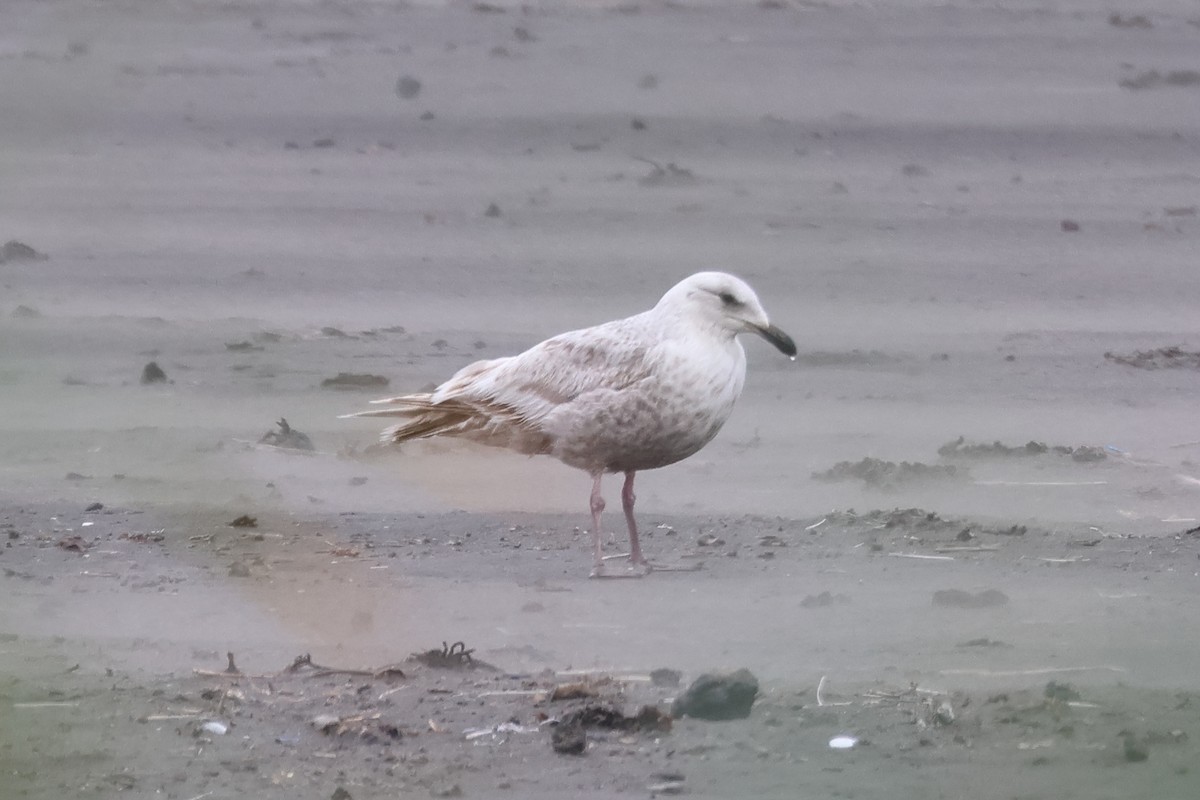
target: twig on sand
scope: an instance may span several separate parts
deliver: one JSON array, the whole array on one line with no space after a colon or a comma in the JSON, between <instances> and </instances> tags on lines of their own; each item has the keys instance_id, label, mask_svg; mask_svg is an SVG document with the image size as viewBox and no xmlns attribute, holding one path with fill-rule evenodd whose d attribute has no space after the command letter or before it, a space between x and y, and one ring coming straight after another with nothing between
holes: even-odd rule
<instances>
[{"instance_id":1,"label":"twig on sand","mask_svg":"<svg viewBox=\"0 0 1200 800\"><path fill-rule=\"evenodd\" d=\"M1191 447L1196 446L1200 446L1200 440L1194 440L1175 444L1168 446L1172 449Z\"/></svg>"},{"instance_id":2,"label":"twig on sand","mask_svg":"<svg viewBox=\"0 0 1200 800\"><path fill-rule=\"evenodd\" d=\"M819 707L838 706L844 706L851 705L850 701L842 702L825 702L822 697L822 691L828 676L822 675L818 683L816 694L817 703Z\"/></svg>"},{"instance_id":3,"label":"twig on sand","mask_svg":"<svg viewBox=\"0 0 1200 800\"><path fill-rule=\"evenodd\" d=\"M275 673L257 674L249 674L241 671L235 666L233 652L228 652L229 666L225 671L217 671L198 668L193 668L193 674L206 677L244 678L269 680L303 673L309 677L325 677L333 675L344 675L381 678L405 678L403 671L397 666L389 665L376 669L350 669L329 667L313 663L310 653L297 656L289 666Z\"/></svg>"},{"instance_id":4,"label":"twig on sand","mask_svg":"<svg viewBox=\"0 0 1200 800\"><path fill-rule=\"evenodd\" d=\"M999 546L993 545L982 545L978 546L946 546L935 548L938 553L952 552L990 552L1000 550Z\"/></svg>"},{"instance_id":5,"label":"twig on sand","mask_svg":"<svg viewBox=\"0 0 1200 800\"><path fill-rule=\"evenodd\" d=\"M948 561L956 560L950 556L930 555L906 553L892 552L887 555L894 557L927 560Z\"/></svg>"},{"instance_id":6,"label":"twig on sand","mask_svg":"<svg viewBox=\"0 0 1200 800\"><path fill-rule=\"evenodd\" d=\"M201 716L202 712L199 711L191 713L167 714L153 714L139 718L139 722L143 720L147 722L161 721L165 721L196 718Z\"/></svg>"}]
</instances>

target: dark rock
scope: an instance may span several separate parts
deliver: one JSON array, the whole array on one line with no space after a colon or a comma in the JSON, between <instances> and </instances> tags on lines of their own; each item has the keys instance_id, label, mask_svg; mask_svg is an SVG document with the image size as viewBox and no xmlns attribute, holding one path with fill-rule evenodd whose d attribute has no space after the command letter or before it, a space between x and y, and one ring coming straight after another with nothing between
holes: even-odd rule
<instances>
[{"instance_id":1,"label":"dark rock","mask_svg":"<svg viewBox=\"0 0 1200 800\"><path fill-rule=\"evenodd\" d=\"M1065 219L1060 222L1060 227L1063 232L1077 232L1081 230L1081 225L1077 222L1069 219Z\"/></svg>"},{"instance_id":2,"label":"dark rock","mask_svg":"<svg viewBox=\"0 0 1200 800\"><path fill-rule=\"evenodd\" d=\"M725 674L710 673L699 676L685 692L676 699L671 712L676 717L688 716L709 720L728 720L748 717L759 687L757 679L747 669L740 669L734 672Z\"/></svg>"},{"instance_id":3,"label":"dark rock","mask_svg":"<svg viewBox=\"0 0 1200 800\"><path fill-rule=\"evenodd\" d=\"M555 726L551 735L551 744L554 751L561 754L576 755L581 755L585 752L587 743L586 732L582 723L578 718L566 722L562 722Z\"/></svg>"},{"instance_id":4,"label":"dark rock","mask_svg":"<svg viewBox=\"0 0 1200 800\"><path fill-rule=\"evenodd\" d=\"M1130 732L1124 730L1121 734L1123 741L1123 754L1126 761L1133 763L1143 762L1148 760L1149 754L1147 745L1144 741L1140 741Z\"/></svg>"},{"instance_id":5,"label":"dark rock","mask_svg":"<svg viewBox=\"0 0 1200 800\"><path fill-rule=\"evenodd\" d=\"M422 84L420 80L410 75L403 75L397 81L395 91L398 97L402 99L415 99L420 93L422 88Z\"/></svg>"},{"instance_id":6,"label":"dark rock","mask_svg":"<svg viewBox=\"0 0 1200 800\"><path fill-rule=\"evenodd\" d=\"M485 216L491 218L496 218L500 217L502 213L500 207L494 202L489 204L484 213Z\"/></svg>"},{"instance_id":7,"label":"dark rock","mask_svg":"<svg viewBox=\"0 0 1200 800\"><path fill-rule=\"evenodd\" d=\"M39 318L43 315L37 309L27 305L19 305L11 312L11 316L16 319L32 319Z\"/></svg>"},{"instance_id":8,"label":"dark rock","mask_svg":"<svg viewBox=\"0 0 1200 800\"><path fill-rule=\"evenodd\" d=\"M257 519L249 515L242 514L229 523L229 527L246 528L257 528Z\"/></svg>"},{"instance_id":9,"label":"dark rock","mask_svg":"<svg viewBox=\"0 0 1200 800\"><path fill-rule=\"evenodd\" d=\"M86 507L85 512L93 512L103 510L104 507L102 503L98 502L95 502Z\"/></svg>"},{"instance_id":10,"label":"dark rock","mask_svg":"<svg viewBox=\"0 0 1200 800\"><path fill-rule=\"evenodd\" d=\"M338 786L331 795L331 800L352 800L352 796L350 792L343 787Z\"/></svg>"},{"instance_id":11,"label":"dark rock","mask_svg":"<svg viewBox=\"0 0 1200 800\"><path fill-rule=\"evenodd\" d=\"M29 261L43 261L48 259L48 256L39 252L32 247L16 240L10 240L0 247L0 263L8 262Z\"/></svg>"},{"instance_id":12,"label":"dark rock","mask_svg":"<svg viewBox=\"0 0 1200 800\"><path fill-rule=\"evenodd\" d=\"M168 381L167 375L156 362L152 361L146 364L142 371L140 382L145 385L157 383L163 383Z\"/></svg>"}]
</instances>

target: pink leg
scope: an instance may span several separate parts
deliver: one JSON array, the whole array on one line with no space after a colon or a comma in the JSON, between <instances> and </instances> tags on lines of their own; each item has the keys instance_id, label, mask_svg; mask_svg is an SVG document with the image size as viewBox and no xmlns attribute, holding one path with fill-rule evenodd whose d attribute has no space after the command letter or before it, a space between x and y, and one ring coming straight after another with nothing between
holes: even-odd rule
<instances>
[{"instance_id":1,"label":"pink leg","mask_svg":"<svg viewBox=\"0 0 1200 800\"><path fill-rule=\"evenodd\" d=\"M638 532L634 512L634 506L636 498L633 489L635 471L627 471L621 494L623 508L627 523L630 542L630 552L629 556L631 563L638 565L647 565L641 551Z\"/></svg>"},{"instance_id":2,"label":"pink leg","mask_svg":"<svg viewBox=\"0 0 1200 800\"><path fill-rule=\"evenodd\" d=\"M595 562L595 567L597 571L601 570L603 563L603 556L601 542L601 515L605 507L605 502L601 494L601 487L602 473L593 475L593 487L590 500L590 506L593 524L593 542Z\"/></svg>"}]
</instances>

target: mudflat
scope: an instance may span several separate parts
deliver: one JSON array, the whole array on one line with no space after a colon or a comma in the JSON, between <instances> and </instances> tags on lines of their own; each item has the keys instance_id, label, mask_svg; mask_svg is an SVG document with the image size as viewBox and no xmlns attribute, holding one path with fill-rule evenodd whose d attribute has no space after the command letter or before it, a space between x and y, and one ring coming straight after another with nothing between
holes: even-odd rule
<instances>
[{"instance_id":1,"label":"mudflat","mask_svg":"<svg viewBox=\"0 0 1200 800\"><path fill-rule=\"evenodd\" d=\"M1200 231L1200 18L1190 4L1157 0L1121 10L1082 2L708 3L39 2L16 0L0 16L0 411L0 797L22 797L621 797L1190 798L1200 792L1196 599L1200 566L1200 327L1196 237ZM589 580L588 477L554 462L443 441L379 449L377 421L336 419L376 397L422 389L475 360L512 354L552 334L643 311L682 276L709 268L741 274L801 349L795 364L750 338L747 388L724 431L694 458L638 477L648 558L682 569L635 580ZM673 700L699 675L746 667L760 682L751 716L728 722L669 717ZM582 727L582 753L556 752L565 723ZM609 513L614 555L625 539L619 513Z\"/></svg>"}]
</instances>

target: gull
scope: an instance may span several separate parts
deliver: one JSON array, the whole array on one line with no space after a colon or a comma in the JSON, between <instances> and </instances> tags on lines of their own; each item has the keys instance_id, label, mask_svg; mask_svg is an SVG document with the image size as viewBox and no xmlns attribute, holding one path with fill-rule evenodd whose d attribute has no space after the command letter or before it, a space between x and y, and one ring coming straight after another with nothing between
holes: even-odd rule
<instances>
[{"instance_id":1,"label":"gull","mask_svg":"<svg viewBox=\"0 0 1200 800\"><path fill-rule=\"evenodd\" d=\"M628 529L630 569L641 575L654 569L642 554L634 512L636 472L669 466L696 453L716 435L730 415L744 385L746 360L738 334L756 333L794 360L797 350L791 337L771 323L752 287L738 277L723 272L701 272L689 276L668 290L653 308L633 316L554 336L515 356L479 361L468 365L431 391L371 401L380 407L345 417L396 417L402 421L382 431L381 441L394 444L438 436L457 437L530 455L548 455L588 473L593 479L590 501L594 557L593 577L607 577L601 541L602 475L623 472L622 503Z\"/></svg>"}]
</instances>

